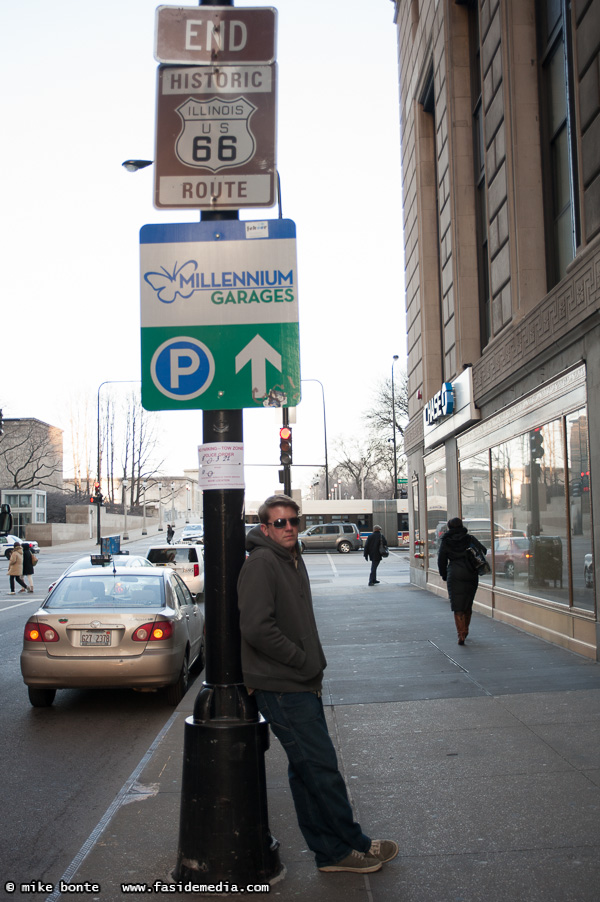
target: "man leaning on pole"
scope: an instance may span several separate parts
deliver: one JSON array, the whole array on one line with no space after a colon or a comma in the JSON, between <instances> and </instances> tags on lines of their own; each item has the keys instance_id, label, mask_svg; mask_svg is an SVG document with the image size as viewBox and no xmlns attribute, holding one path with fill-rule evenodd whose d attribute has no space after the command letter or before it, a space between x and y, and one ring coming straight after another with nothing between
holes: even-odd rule
<instances>
[{"instance_id":1,"label":"man leaning on pole","mask_svg":"<svg viewBox=\"0 0 600 902\"><path fill-rule=\"evenodd\" d=\"M254 694L259 710L284 748L288 757L288 776L300 828L320 871L366 873L375 871L398 854L398 844L391 840L371 840L354 819L344 780L339 771L336 754L326 723L321 695L323 672L326 662L315 622L309 578L298 545L299 507L291 497L281 494L266 498L258 513L260 523L247 536L246 545L249 555L242 568L238 583L238 597L242 643L242 670L247 690Z\"/></svg>"}]
</instances>

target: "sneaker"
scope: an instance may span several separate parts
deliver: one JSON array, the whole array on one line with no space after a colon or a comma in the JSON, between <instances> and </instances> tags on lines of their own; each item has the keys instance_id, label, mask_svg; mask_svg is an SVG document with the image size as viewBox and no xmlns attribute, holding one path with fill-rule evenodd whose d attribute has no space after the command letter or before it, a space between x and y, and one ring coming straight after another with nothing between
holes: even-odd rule
<instances>
[{"instance_id":1,"label":"sneaker","mask_svg":"<svg viewBox=\"0 0 600 902\"><path fill-rule=\"evenodd\" d=\"M381 861L353 849L350 854L336 864L319 867L319 870L325 872L343 872L366 873L378 871L382 865Z\"/></svg>"},{"instance_id":2,"label":"sneaker","mask_svg":"<svg viewBox=\"0 0 600 902\"><path fill-rule=\"evenodd\" d=\"M371 857L383 863L387 862L396 857L399 851L399 846L395 841L389 840L372 840L370 848L366 854Z\"/></svg>"}]
</instances>

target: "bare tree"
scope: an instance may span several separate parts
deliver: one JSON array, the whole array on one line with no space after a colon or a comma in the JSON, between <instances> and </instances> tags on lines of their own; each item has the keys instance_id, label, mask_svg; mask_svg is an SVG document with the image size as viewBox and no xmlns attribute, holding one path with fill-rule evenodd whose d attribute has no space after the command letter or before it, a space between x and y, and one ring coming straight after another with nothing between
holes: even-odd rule
<instances>
[{"instance_id":1,"label":"bare tree","mask_svg":"<svg viewBox=\"0 0 600 902\"><path fill-rule=\"evenodd\" d=\"M380 440L372 436L363 441L356 439L346 442L342 439L337 443L340 449L334 473L344 476L351 484L351 493L359 497L364 497L367 481L373 478L377 473L382 463Z\"/></svg>"},{"instance_id":2,"label":"bare tree","mask_svg":"<svg viewBox=\"0 0 600 902\"><path fill-rule=\"evenodd\" d=\"M3 484L11 483L11 487L24 489L44 486L62 489L63 465L62 431L36 419L4 420L4 433L0 439L1 477Z\"/></svg>"},{"instance_id":3,"label":"bare tree","mask_svg":"<svg viewBox=\"0 0 600 902\"><path fill-rule=\"evenodd\" d=\"M392 436L394 419L392 411L395 407L395 420L396 430L403 437L405 425L409 418L408 413L408 378L406 373L400 372L394 379L394 402L392 406L392 381L391 377L380 381L374 391L372 407L364 414L363 418L370 429L377 433L382 434L388 431Z\"/></svg>"}]
</instances>

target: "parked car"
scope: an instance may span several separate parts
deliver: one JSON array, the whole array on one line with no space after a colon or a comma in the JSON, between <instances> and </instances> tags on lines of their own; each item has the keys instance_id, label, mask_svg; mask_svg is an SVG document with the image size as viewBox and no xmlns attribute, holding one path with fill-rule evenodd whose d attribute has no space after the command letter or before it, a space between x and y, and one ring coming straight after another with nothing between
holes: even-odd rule
<instances>
[{"instance_id":1,"label":"parked car","mask_svg":"<svg viewBox=\"0 0 600 902\"><path fill-rule=\"evenodd\" d=\"M529 539L525 537L506 536L496 539L494 549L496 573L503 571L507 579L512 579L520 573L528 574L532 557Z\"/></svg>"},{"instance_id":2,"label":"parked car","mask_svg":"<svg viewBox=\"0 0 600 902\"><path fill-rule=\"evenodd\" d=\"M3 554L8 559L13 552L15 543L26 544L30 545L33 552L38 555L40 550L37 541L33 540L22 539L14 535L9 534L5 536L0 536L0 554Z\"/></svg>"},{"instance_id":3,"label":"parked car","mask_svg":"<svg viewBox=\"0 0 600 902\"><path fill-rule=\"evenodd\" d=\"M469 533L479 540L486 548L489 552L492 544L492 520L485 518L465 518L463 524ZM494 522L494 539L511 535L511 531Z\"/></svg>"},{"instance_id":4,"label":"parked car","mask_svg":"<svg viewBox=\"0 0 600 902\"><path fill-rule=\"evenodd\" d=\"M21 670L33 707L47 707L53 703L57 689L91 687L120 687L138 689L165 689L167 701L174 705L180 701L187 688L190 668L204 666L204 619L201 607L196 603L184 582L173 570L142 567L96 568L80 571L73 571L63 576L38 611L26 622L21 657Z\"/></svg>"},{"instance_id":5,"label":"parked car","mask_svg":"<svg viewBox=\"0 0 600 902\"><path fill-rule=\"evenodd\" d=\"M593 554L589 553L584 556L584 582L586 588L594 588L594 577Z\"/></svg>"},{"instance_id":6,"label":"parked car","mask_svg":"<svg viewBox=\"0 0 600 902\"><path fill-rule=\"evenodd\" d=\"M204 528L203 524L188 524L182 529L181 542L186 543L195 543L202 544L204 541Z\"/></svg>"},{"instance_id":7,"label":"parked car","mask_svg":"<svg viewBox=\"0 0 600 902\"><path fill-rule=\"evenodd\" d=\"M299 540L302 551L313 549L335 549L341 553L347 553L353 550L360 550L364 545L356 523L339 523L320 524L313 526L299 534Z\"/></svg>"},{"instance_id":8,"label":"parked car","mask_svg":"<svg viewBox=\"0 0 600 902\"><path fill-rule=\"evenodd\" d=\"M60 578L68 573L81 570L86 570L92 567L109 568L113 569L119 567L146 567L148 568L153 566L146 558L141 555L131 555L127 552L121 552L117 554L93 554L80 558L70 565L54 582L50 584L47 591L50 593Z\"/></svg>"},{"instance_id":9,"label":"parked car","mask_svg":"<svg viewBox=\"0 0 600 902\"><path fill-rule=\"evenodd\" d=\"M150 546L146 556L149 562L158 567L167 567L175 570L184 581L193 596L201 595L204 590L204 565L203 548L196 545L178 543L178 544Z\"/></svg>"}]
</instances>

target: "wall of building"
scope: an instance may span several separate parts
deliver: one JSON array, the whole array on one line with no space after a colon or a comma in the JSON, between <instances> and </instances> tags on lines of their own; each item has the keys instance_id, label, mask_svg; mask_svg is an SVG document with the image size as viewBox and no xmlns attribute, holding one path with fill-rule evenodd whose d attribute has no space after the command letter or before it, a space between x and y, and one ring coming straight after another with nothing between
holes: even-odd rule
<instances>
[{"instance_id":1,"label":"wall of building","mask_svg":"<svg viewBox=\"0 0 600 902\"><path fill-rule=\"evenodd\" d=\"M572 261L554 278L557 262L550 251L547 159L544 152L545 67L550 56L543 46L542 10L552 5L504 0L397 0L407 313L409 358L409 424L404 435L412 484L412 582L445 592L436 570L435 528L442 516L462 514L469 503L465 465L467 449L475 446L488 462L490 516L508 522L498 489L498 454L526 443L529 431L542 429L548 441L562 435L561 453L570 456L574 422L585 423L588 476L579 478L577 458L551 467L550 456L522 464L519 480L508 479L520 500L513 521L524 516L528 540L538 548L548 530L558 530L554 509L565 512L559 546L563 555L562 587L532 576L507 584L495 567L488 586L481 586L476 601L481 610L591 657L598 655L596 585L582 592L584 551L600 561L600 548L591 524L600 517L593 489L595 473L600 473L600 418L595 400L600 372L600 0L577 0L565 5L564 29L573 72L567 78L572 103L568 108L573 166L571 208L574 212L576 245ZM446 382L456 386L467 371L475 414L465 420L452 415L432 430L424 425L423 407ZM480 65L474 68L474 46L478 44ZM585 495L572 497L586 478ZM557 413L556 398L564 398L563 411ZM489 287L485 293L483 264Z\"/></svg>"}]
</instances>

